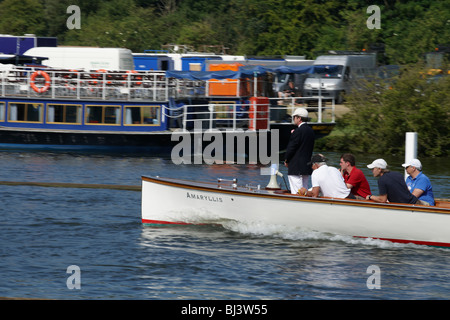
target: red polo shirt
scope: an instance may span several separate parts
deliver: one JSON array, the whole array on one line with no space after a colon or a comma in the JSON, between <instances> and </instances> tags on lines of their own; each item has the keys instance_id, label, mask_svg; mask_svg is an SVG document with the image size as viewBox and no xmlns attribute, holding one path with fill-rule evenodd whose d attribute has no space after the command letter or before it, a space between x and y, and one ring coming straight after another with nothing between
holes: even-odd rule
<instances>
[{"instance_id":1,"label":"red polo shirt","mask_svg":"<svg viewBox=\"0 0 450 320\"><path fill-rule=\"evenodd\" d=\"M343 175L345 183L351 184L353 186L351 190L352 194L356 196L357 195L366 198L366 196L371 194L369 183L361 170L355 167L353 167L353 168L350 174L349 174L345 171L344 175Z\"/></svg>"}]
</instances>

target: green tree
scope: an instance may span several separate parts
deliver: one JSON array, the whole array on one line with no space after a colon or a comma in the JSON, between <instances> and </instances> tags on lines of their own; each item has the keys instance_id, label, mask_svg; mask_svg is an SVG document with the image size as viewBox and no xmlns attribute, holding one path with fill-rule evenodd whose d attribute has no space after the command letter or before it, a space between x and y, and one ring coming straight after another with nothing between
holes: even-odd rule
<instances>
[{"instance_id":1,"label":"green tree","mask_svg":"<svg viewBox=\"0 0 450 320\"><path fill-rule=\"evenodd\" d=\"M450 37L450 8L445 1L415 1L401 2L397 1L394 8L386 12L386 17L383 21L383 40L386 45L386 53L392 63L399 64L405 64L414 63L421 60L425 52L433 51L438 44L448 44Z\"/></svg>"},{"instance_id":2,"label":"green tree","mask_svg":"<svg viewBox=\"0 0 450 320\"><path fill-rule=\"evenodd\" d=\"M70 45L98 46L103 47L125 47L135 52L140 52L152 46L161 46L157 36L158 32L158 23L151 24L147 22L156 20L153 8L141 8L135 6L134 1L131 0L123 1L116 0L108 2L104 2L99 6L98 11L82 19L82 29L68 30L65 34L65 44Z\"/></svg>"},{"instance_id":3,"label":"green tree","mask_svg":"<svg viewBox=\"0 0 450 320\"><path fill-rule=\"evenodd\" d=\"M393 1L379 0L350 0L345 2L336 0L132 0L60 0L2 0L0 4L0 32L14 34L33 33L43 36L57 36L60 44L110 46L125 46L138 51L147 48L159 49L163 44L176 43L197 46L206 44L225 45L231 54L259 55L305 55L309 58L315 58L319 53L330 50L355 50L368 49L372 43L380 43L385 45L384 61L391 64L407 64L421 61L424 53L431 51L438 45L447 45L450 38L450 8L446 1L432 0ZM68 16L66 10L69 5L78 5L81 10L81 30L67 30L66 23ZM381 10L381 29L368 29L365 22L369 16L366 11L369 5L378 5Z\"/></svg>"},{"instance_id":4,"label":"green tree","mask_svg":"<svg viewBox=\"0 0 450 320\"><path fill-rule=\"evenodd\" d=\"M45 31L46 27L44 15L44 8L39 0L25 0L21 1L9 0L0 1L0 33L16 35L22 35L26 33L33 33L37 35L45 35Z\"/></svg>"},{"instance_id":5,"label":"green tree","mask_svg":"<svg viewBox=\"0 0 450 320\"><path fill-rule=\"evenodd\" d=\"M351 111L343 119L339 119L337 132L324 139L323 143L325 148L336 150L346 149L356 153L366 152L383 154L390 153L394 154L404 151L404 137L406 132L417 132L419 137L418 146L419 154L427 156L444 156L450 153L450 117L450 94L448 90L450 86L450 77L432 78L425 76L426 71L422 66L414 65L404 69L398 78L392 79L389 83L378 81L368 82L363 90L354 90L348 97L347 105Z\"/></svg>"},{"instance_id":6,"label":"green tree","mask_svg":"<svg viewBox=\"0 0 450 320\"><path fill-rule=\"evenodd\" d=\"M336 1L293 0L289 1L262 0L260 8L257 17L263 21L264 28L254 40L256 42L257 54L263 55L280 54L305 54L309 55L314 48L323 26L329 25L334 26L338 25L339 15L333 14L343 8L342 2ZM332 47L333 43L329 45Z\"/></svg>"}]
</instances>

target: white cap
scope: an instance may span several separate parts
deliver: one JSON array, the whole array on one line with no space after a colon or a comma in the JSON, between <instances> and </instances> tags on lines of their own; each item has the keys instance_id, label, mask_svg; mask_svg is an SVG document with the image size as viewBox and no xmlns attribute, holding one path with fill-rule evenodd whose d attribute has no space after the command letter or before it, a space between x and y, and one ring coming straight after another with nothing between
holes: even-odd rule
<instances>
[{"instance_id":1,"label":"white cap","mask_svg":"<svg viewBox=\"0 0 450 320\"><path fill-rule=\"evenodd\" d=\"M385 160L383 159L376 159L370 164L366 166L370 169L377 168L385 169L387 168L387 164Z\"/></svg>"},{"instance_id":2,"label":"white cap","mask_svg":"<svg viewBox=\"0 0 450 320\"><path fill-rule=\"evenodd\" d=\"M412 159L403 164L401 165L404 167L412 166L419 170L422 170L422 166L421 162L417 159Z\"/></svg>"},{"instance_id":3,"label":"white cap","mask_svg":"<svg viewBox=\"0 0 450 320\"><path fill-rule=\"evenodd\" d=\"M297 108L292 115L293 116L297 116L305 118L309 117L308 116L308 111L304 108Z\"/></svg>"}]
</instances>

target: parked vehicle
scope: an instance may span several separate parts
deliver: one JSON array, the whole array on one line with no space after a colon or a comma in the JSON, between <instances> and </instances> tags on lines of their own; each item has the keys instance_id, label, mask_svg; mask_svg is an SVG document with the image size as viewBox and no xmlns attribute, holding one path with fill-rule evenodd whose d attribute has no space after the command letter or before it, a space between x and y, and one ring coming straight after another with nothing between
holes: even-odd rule
<instances>
[{"instance_id":1,"label":"parked vehicle","mask_svg":"<svg viewBox=\"0 0 450 320\"><path fill-rule=\"evenodd\" d=\"M23 55L26 51L32 48L37 47L57 47L57 37L39 37L33 34L26 34L22 36L16 36L12 35L0 34L0 53L7 54Z\"/></svg>"},{"instance_id":2,"label":"parked vehicle","mask_svg":"<svg viewBox=\"0 0 450 320\"><path fill-rule=\"evenodd\" d=\"M450 75L450 46L445 46L439 45L433 52L429 52L425 54L425 59L427 71L427 76L431 76L433 78L437 79L441 77L446 75Z\"/></svg>"},{"instance_id":3,"label":"parked vehicle","mask_svg":"<svg viewBox=\"0 0 450 320\"><path fill-rule=\"evenodd\" d=\"M133 56L131 50L123 48L102 48L80 47L36 47L26 51L26 55L30 56L47 57L48 59L43 61L44 65L54 68L71 69L100 70L134 70L134 65Z\"/></svg>"},{"instance_id":4,"label":"parked vehicle","mask_svg":"<svg viewBox=\"0 0 450 320\"><path fill-rule=\"evenodd\" d=\"M335 99L337 103L342 103L346 93L350 92L353 87L362 79L368 79L376 73L376 54L339 54L337 55L323 55L318 57L313 64L316 66L322 66L325 68L319 68L315 74L309 75L304 84L304 96L308 97L319 96L331 97ZM337 65L339 68L328 69L326 65Z\"/></svg>"}]
</instances>

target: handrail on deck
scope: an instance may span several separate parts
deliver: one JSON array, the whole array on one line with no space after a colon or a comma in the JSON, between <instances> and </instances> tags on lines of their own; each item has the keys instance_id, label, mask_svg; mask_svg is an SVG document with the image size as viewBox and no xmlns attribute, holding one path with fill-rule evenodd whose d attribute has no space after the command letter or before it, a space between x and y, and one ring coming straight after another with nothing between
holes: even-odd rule
<instances>
[{"instance_id":1,"label":"handrail on deck","mask_svg":"<svg viewBox=\"0 0 450 320\"><path fill-rule=\"evenodd\" d=\"M275 101L277 105L281 105L279 107L271 106L271 110L289 110L288 114L292 114L296 108L303 107L307 109L309 113L317 113L317 123L323 122L324 114L328 109L331 113L331 122L335 122L336 118L335 117L336 106L335 99L331 97L315 96L317 97L301 97L296 97L274 98L269 98L269 100Z\"/></svg>"},{"instance_id":2,"label":"handrail on deck","mask_svg":"<svg viewBox=\"0 0 450 320\"><path fill-rule=\"evenodd\" d=\"M176 119L182 117L182 129L187 130L197 126L203 129L229 129L231 130L244 129L254 130L265 129L269 130L271 124L280 123L293 124L292 115L293 111L299 107L304 107L308 110L310 119L309 123L314 123L335 122L335 102L333 98L317 97L290 97L288 100L284 98L269 98L270 104L241 103L234 101L217 101L201 105L184 105L178 108L170 109L180 111L177 115L168 116Z\"/></svg>"},{"instance_id":3,"label":"handrail on deck","mask_svg":"<svg viewBox=\"0 0 450 320\"><path fill-rule=\"evenodd\" d=\"M22 67L0 64L0 96L20 96L32 98L39 98L54 99L58 98L69 99L131 100L141 100L166 101L170 98L180 99L185 98L238 97L265 96L265 90L264 80L259 78L244 79L202 80L179 79L166 76L166 71L134 71L80 70L57 69L30 67ZM36 76L37 71L49 77L49 83L46 83L42 75ZM35 74L34 91L32 87L32 74Z\"/></svg>"},{"instance_id":4,"label":"handrail on deck","mask_svg":"<svg viewBox=\"0 0 450 320\"><path fill-rule=\"evenodd\" d=\"M97 70L93 71L75 70L17 67L7 68L4 68L0 70L0 96L20 96L32 98L38 97L50 99L63 98L71 99L130 100L141 100L146 99L156 101L167 101L172 91L175 91L175 85L174 81L166 77L164 71L115 71ZM49 77L50 81L49 85L45 81L41 74ZM34 90L33 87L33 73L34 75ZM40 74L35 74L40 70Z\"/></svg>"}]
</instances>

